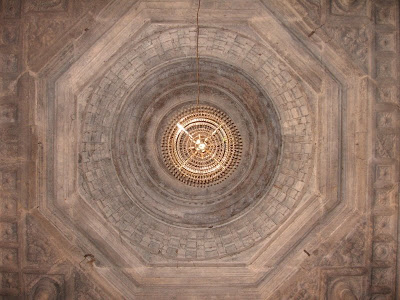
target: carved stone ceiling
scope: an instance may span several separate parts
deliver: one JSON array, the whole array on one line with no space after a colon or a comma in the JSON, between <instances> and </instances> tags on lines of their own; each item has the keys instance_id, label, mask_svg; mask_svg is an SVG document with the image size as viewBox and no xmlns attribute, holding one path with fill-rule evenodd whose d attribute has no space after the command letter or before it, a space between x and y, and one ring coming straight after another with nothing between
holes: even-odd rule
<instances>
[{"instance_id":1,"label":"carved stone ceiling","mask_svg":"<svg viewBox=\"0 0 400 300\"><path fill-rule=\"evenodd\" d=\"M65 0L2 0L1 4L0 50L0 299L400 299L398 253L400 99L399 94L399 2L394 0L230 0L202 0L200 12L199 52L200 56L200 102L228 115L241 137L241 156L234 171L215 185L204 187L189 186L170 174L163 159L162 136L175 114L196 102L196 21L197 1Z\"/></svg>"}]
</instances>

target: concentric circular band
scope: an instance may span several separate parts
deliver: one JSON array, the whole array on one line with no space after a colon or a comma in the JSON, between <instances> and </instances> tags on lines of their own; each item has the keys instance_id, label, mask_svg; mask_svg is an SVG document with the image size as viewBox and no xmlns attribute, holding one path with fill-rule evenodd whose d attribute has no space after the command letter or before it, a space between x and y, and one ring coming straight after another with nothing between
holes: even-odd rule
<instances>
[{"instance_id":1,"label":"concentric circular band","mask_svg":"<svg viewBox=\"0 0 400 300\"><path fill-rule=\"evenodd\" d=\"M179 180L185 183L193 186L204 187L218 183L227 178L230 174L237 166L240 160L242 149L241 137L238 130L231 120L226 114L214 107L201 105L203 106L191 106L178 113L170 122L163 135L162 146L163 159L169 171Z\"/></svg>"}]
</instances>

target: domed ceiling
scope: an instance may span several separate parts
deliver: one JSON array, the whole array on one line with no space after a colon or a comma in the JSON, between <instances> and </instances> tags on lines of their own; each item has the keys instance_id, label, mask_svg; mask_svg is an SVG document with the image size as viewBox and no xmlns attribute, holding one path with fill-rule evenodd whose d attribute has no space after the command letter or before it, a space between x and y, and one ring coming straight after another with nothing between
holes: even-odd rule
<instances>
[{"instance_id":1,"label":"domed ceiling","mask_svg":"<svg viewBox=\"0 0 400 300\"><path fill-rule=\"evenodd\" d=\"M200 9L198 47L196 21L197 1L98 1L37 0L33 1L2 1L1 82L0 124L6 145L2 151L1 192L5 201L0 210L2 236L0 254L2 261L0 294L11 299L149 299L393 299L399 296L397 275L399 151L398 48L398 3L394 1L355 0L221 1L202 0ZM200 54L199 67L196 60L196 51Z\"/></svg>"}]
</instances>

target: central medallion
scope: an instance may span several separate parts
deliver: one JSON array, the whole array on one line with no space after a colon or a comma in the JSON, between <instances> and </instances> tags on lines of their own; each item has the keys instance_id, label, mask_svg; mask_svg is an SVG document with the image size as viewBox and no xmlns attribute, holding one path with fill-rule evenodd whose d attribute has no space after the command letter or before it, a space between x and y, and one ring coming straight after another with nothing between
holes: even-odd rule
<instances>
[{"instance_id":1,"label":"central medallion","mask_svg":"<svg viewBox=\"0 0 400 300\"><path fill-rule=\"evenodd\" d=\"M165 164L171 174L179 180L189 185L199 187L205 187L219 183L229 176L237 166L240 160L242 151L242 144L239 132L231 120L225 113L214 107L203 105L195 105L183 109L172 118L163 135L162 144L162 151Z\"/></svg>"}]
</instances>

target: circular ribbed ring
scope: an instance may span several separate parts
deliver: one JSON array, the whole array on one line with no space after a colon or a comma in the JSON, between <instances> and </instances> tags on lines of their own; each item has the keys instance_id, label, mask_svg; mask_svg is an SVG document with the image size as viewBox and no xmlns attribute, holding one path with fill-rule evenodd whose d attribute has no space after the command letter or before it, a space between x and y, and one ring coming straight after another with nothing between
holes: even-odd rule
<instances>
[{"instance_id":1,"label":"circular ribbed ring","mask_svg":"<svg viewBox=\"0 0 400 300\"><path fill-rule=\"evenodd\" d=\"M162 144L163 159L169 171L179 180L191 186L204 187L216 184L228 177L237 166L240 160L242 149L241 137L236 127L227 115L214 107L202 105L203 106L191 106L180 111L169 123L163 135Z\"/></svg>"}]
</instances>

